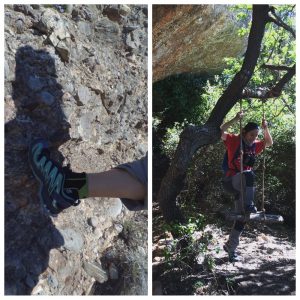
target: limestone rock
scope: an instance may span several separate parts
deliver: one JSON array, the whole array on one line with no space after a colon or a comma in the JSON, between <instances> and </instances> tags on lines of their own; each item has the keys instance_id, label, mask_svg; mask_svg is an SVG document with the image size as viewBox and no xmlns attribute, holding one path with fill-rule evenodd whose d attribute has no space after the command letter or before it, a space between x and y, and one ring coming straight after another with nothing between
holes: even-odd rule
<instances>
[{"instance_id":1,"label":"limestone rock","mask_svg":"<svg viewBox=\"0 0 300 300\"><path fill-rule=\"evenodd\" d=\"M87 273L90 276L94 278L99 282L102 283L108 280L108 276L106 271L104 270L100 264L96 262L92 263L88 262L84 262L84 269Z\"/></svg>"},{"instance_id":2,"label":"limestone rock","mask_svg":"<svg viewBox=\"0 0 300 300\"><path fill-rule=\"evenodd\" d=\"M197 73L215 74L221 71L225 67L223 58L242 55L246 48L246 38L242 38L237 35L239 25L226 5L153 5L153 80L157 81L171 75L190 72Z\"/></svg>"},{"instance_id":3,"label":"limestone rock","mask_svg":"<svg viewBox=\"0 0 300 300\"><path fill-rule=\"evenodd\" d=\"M61 25L61 20L60 16L55 10L51 8L46 8L41 15L41 17L38 24L38 29L44 33L47 34L53 34L51 33L55 30L54 29Z\"/></svg>"},{"instance_id":4,"label":"limestone rock","mask_svg":"<svg viewBox=\"0 0 300 300\"><path fill-rule=\"evenodd\" d=\"M122 18L130 14L131 10L129 6L127 5L117 5L119 6L112 5L108 5L103 11L104 14L108 16L108 18L112 20L113 21L119 22L123 19Z\"/></svg>"},{"instance_id":5,"label":"limestone rock","mask_svg":"<svg viewBox=\"0 0 300 300\"><path fill-rule=\"evenodd\" d=\"M60 231L64 239L64 247L69 250L72 251L79 253L81 250L83 246L84 242L82 237L79 233L74 230L70 228L66 228L61 230Z\"/></svg>"}]
</instances>

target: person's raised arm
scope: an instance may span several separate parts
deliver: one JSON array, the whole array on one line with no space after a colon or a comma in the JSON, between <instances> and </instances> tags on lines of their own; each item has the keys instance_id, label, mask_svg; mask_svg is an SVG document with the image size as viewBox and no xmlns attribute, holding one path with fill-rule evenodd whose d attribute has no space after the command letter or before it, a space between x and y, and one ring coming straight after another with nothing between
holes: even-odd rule
<instances>
[{"instance_id":1,"label":"person's raised arm","mask_svg":"<svg viewBox=\"0 0 300 300\"><path fill-rule=\"evenodd\" d=\"M264 135L265 147L268 147L273 145L273 140L270 133L268 128L268 124L266 120L264 119L262 119L262 127L264 130Z\"/></svg>"},{"instance_id":2,"label":"person's raised arm","mask_svg":"<svg viewBox=\"0 0 300 300\"><path fill-rule=\"evenodd\" d=\"M226 132L229 127L230 127L239 120L243 117L243 112L238 112L234 118L229 121L225 123L220 126L221 132L221 139L225 141L227 137L227 132Z\"/></svg>"}]
</instances>

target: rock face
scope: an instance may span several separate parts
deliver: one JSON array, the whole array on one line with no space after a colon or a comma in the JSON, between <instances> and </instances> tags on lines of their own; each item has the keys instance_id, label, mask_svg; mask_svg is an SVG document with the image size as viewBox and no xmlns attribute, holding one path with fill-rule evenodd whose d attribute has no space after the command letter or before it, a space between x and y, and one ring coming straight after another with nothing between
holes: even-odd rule
<instances>
[{"instance_id":1,"label":"rock face","mask_svg":"<svg viewBox=\"0 0 300 300\"><path fill-rule=\"evenodd\" d=\"M71 167L73 171L97 172L106 170L119 164L143 157L147 148L147 7L142 5L5 5L5 293L9 295L35 294L52 295L85 295L90 293L95 280L107 281L109 270L101 267L101 255L112 243L113 239L119 235L124 220L131 218L133 213L126 210L119 199L86 199L78 206L67 210L55 218L47 218L42 215L38 198L38 185L33 176L27 161L28 145L33 138L42 137L50 141L52 158Z\"/></svg>"},{"instance_id":2,"label":"rock face","mask_svg":"<svg viewBox=\"0 0 300 300\"><path fill-rule=\"evenodd\" d=\"M246 48L246 39L242 38L237 35L237 30L240 26L226 5L153 5L153 81L159 81L170 75L189 72L215 74L223 70L225 65L223 61L223 57L237 56L243 54Z\"/></svg>"}]
</instances>

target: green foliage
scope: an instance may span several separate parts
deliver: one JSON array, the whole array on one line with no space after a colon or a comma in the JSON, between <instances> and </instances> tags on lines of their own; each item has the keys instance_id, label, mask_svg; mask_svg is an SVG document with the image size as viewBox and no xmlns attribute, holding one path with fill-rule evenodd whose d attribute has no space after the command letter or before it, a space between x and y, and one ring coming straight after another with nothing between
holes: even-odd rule
<instances>
[{"instance_id":1,"label":"green foliage","mask_svg":"<svg viewBox=\"0 0 300 300\"><path fill-rule=\"evenodd\" d=\"M266 205L270 212L271 211L280 213L284 215L286 223L294 226L295 220L295 175L296 171L295 166L295 127L289 130L278 132L274 137L275 142L272 148L266 152ZM261 190L261 173L258 173L258 177L257 179L259 190ZM261 193L258 193L258 199L259 199Z\"/></svg>"},{"instance_id":2,"label":"green foliage","mask_svg":"<svg viewBox=\"0 0 300 300\"><path fill-rule=\"evenodd\" d=\"M154 118L153 131L154 140L153 142L154 152L161 151L172 157L173 154L179 139L180 132L187 123L200 124L205 121L212 106L209 97L201 97L207 84L207 76L194 74L183 74L169 77L161 81L154 83L153 88L153 120ZM163 141L163 148L159 141Z\"/></svg>"},{"instance_id":3,"label":"green foliage","mask_svg":"<svg viewBox=\"0 0 300 300\"><path fill-rule=\"evenodd\" d=\"M255 72L248 85L249 88L255 88L263 85L267 87L273 85L275 81L282 77L283 71L271 71L261 67L265 64L290 66L295 63L296 57L296 41L288 31L283 28L278 26L272 22L268 22L266 28L262 43L262 47L261 52ZM249 34L251 23L249 17L250 16L252 7L248 5L235 5L230 8L235 14L236 18L241 22L241 27L238 33L243 36ZM290 5L274 5L276 14L287 24L293 28L295 28L295 17L294 6ZM230 58L225 60L228 64L228 68L222 73L229 76L235 74L240 69L241 63L243 58Z\"/></svg>"},{"instance_id":4,"label":"green foliage","mask_svg":"<svg viewBox=\"0 0 300 300\"><path fill-rule=\"evenodd\" d=\"M169 92L172 96L170 98L166 97L164 101L175 107L170 108L166 107L164 111L159 111L159 104L155 104L157 111L153 113L153 126L154 136L158 137L160 141L160 150L170 158L172 158L178 144L182 130L190 123L196 124L201 124L206 121L210 113L223 91L223 85L219 86L215 84L224 80L217 76L210 79L212 80L199 80L199 75L190 75L188 78L198 87L192 92L197 94L193 97L197 100L194 104L185 102L190 101L194 98L187 96L184 91L187 87L190 92L191 87L186 84L187 79L186 75L182 77L176 76L176 80L173 78L169 78L162 82L159 82L159 88L157 87L158 83L154 85L154 91L158 94L154 101L164 98L166 92L170 87L166 87L165 84L169 85L170 82L176 81L177 86L176 90ZM182 94L177 94L178 86L182 88ZM165 91L159 96L160 89ZM156 151L157 146L154 142L154 151ZM181 78L183 78L183 83L180 83ZM181 113L176 113L178 109Z\"/></svg>"},{"instance_id":5,"label":"green foliage","mask_svg":"<svg viewBox=\"0 0 300 300\"><path fill-rule=\"evenodd\" d=\"M237 20L240 26L238 30L238 35L242 37L247 36L249 33L250 29L251 13L252 5L248 5L242 4L244 5L234 5L230 6L230 9L233 13L233 15Z\"/></svg>"},{"instance_id":6,"label":"green foliage","mask_svg":"<svg viewBox=\"0 0 300 300\"><path fill-rule=\"evenodd\" d=\"M173 127L171 128L167 128L167 130L165 134L165 137L162 143L162 148L164 153L169 157L173 157L175 151L177 146L180 139L180 135L182 131L186 125L186 122L181 123L175 122Z\"/></svg>"},{"instance_id":7,"label":"green foliage","mask_svg":"<svg viewBox=\"0 0 300 300\"><path fill-rule=\"evenodd\" d=\"M179 236L187 235L192 236L192 234L196 231L198 231L203 230L205 223L205 218L203 215L199 214L198 217L193 217L188 220L187 224L173 224L171 227L171 231L176 235L181 235Z\"/></svg>"},{"instance_id":8,"label":"green foliage","mask_svg":"<svg viewBox=\"0 0 300 300\"><path fill-rule=\"evenodd\" d=\"M213 271L216 266L216 263L214 257L210 255L207 255L205 258L205 262L209 271Z\"/></svg>"},{"instance_id":9,"label":"green foliage","mask_svg":"<svg viewBox=\"0 0 300 300\"><path fill-rule=\"evenodd\" d=\"M178 224L176 223L165 225L164 229L173 233L173 235L178 236L178 238L173 240L164 250L164 257L169 266L173 268L174 266L178 265L185 268L189 271L194 268L197 263L197 258L200 254L205 257L203 265L209 270L211 270L214 268L215 264L214 260L212 256L208 254L208 248L212 240L212 236L209 232L205 232L206 221L203 215L200 214L195 217L190 218L186 224Z\"/></svg>"},{"instance_id":10,"label":"green foliage","mask_svg":"<svg viewBox=\"0 0 300 300\"><path fill-rule=\"evenodd\" d=\"M161 81L154 83L153 90L153 113L154 117L162 118L164 126L173 126L174 122L182 123L186 120L192 123L199 121L199 115L206 111L206 107L207 103L203 103L200 97L201 94L206 82L206 77L202 75L183 74L169 77Z\"/></svg>"},{"instance_id":11,"label":"green foliage","mask_svg":"<svg viewBox=\"0 0 300 300\"><path fill-rule=\"evenodd\" d=\"M230 277L225 277L226 284L227 288L227 290L229 293L230 294L234 294L234 286L236 282L235 278L232 276L228 276Z\"/></svg>"}]
</instances>

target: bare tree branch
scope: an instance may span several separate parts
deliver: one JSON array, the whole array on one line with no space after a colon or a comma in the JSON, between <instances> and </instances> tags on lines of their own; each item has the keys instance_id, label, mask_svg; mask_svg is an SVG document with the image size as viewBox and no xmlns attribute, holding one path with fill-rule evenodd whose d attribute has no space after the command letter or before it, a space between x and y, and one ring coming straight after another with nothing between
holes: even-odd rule
<instances>
[{"instance_id":1,"label":"bare tree branch","mask_svg":"<svg viewBox=\"0 0 300 300\"><path fill-rule=\"evenodd\" d=\"M260 87L256 89L255 90L250 88L245 88L242 93L241 96L241 98L251 98L264 99L268 98L266 96L270 89L266 87Z\"/></svg>"},{"instance_id":2,"label":"bare tree branch","mask_svg":"<svg viewBox=\"0 0 300 300\"><path fill-rule=\"evenodd\" d=\"M262 68L271 69L269 70L287 71L291 70L293 67L284 66L274 65L265 64L261 65Z\"/></svg>"},{"instance_id":3,"label":"bare tree branch","mask_svg":"<svg viewBox=\"0 0 300 300\"><path fill-rule=\"evenodd\" d=\"M296 64L292 67L288 68L288 72L272 87L271 88L263 87L258 88L255 90L249 88L245 88L242 93L241 96L243 98L254 98L263 99L272 98L280 96L285 84L291 80L291 79L295 74Z\"/></svg>"},{"instance_id":4,"label":"bare tree branch","mask_svg":"<svg viewBox=\"0 0 300 300\"><path fill-rule=\"evenodd\" d=\"M268 96L270 97L272 94L274 97L278 97L281 93L286 83L288 83L292 78L295 74L296 70L296 64L277 82L277 83L270 91Z\"/></svg>"},{"instance_id":5,"label":"bare tree branch","mask_svg":"<svg viewBox=\"0 0 300 300\"><path fill-rule=\"evenodd\" d=\"M272 16L269 15L268 17L268 21L274 23L280 27L284 28L286 30L292 34L294 38L296 38L296 34L294 29L282 21L280 17L275 13L275 9L273 7L271 10Z\"/></svg>"}]
</instances>

